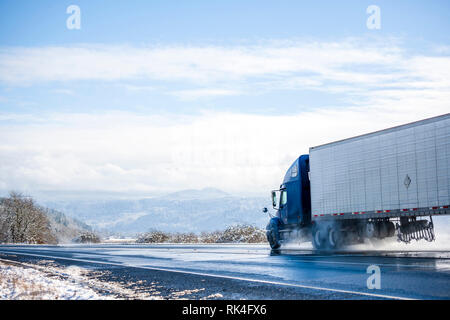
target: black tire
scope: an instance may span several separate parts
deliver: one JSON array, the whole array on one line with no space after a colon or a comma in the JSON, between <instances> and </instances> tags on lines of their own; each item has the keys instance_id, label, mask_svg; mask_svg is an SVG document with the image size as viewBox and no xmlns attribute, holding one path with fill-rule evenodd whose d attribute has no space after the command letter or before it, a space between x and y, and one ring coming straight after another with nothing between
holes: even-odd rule
<instances>
[{"instance_id":1,"label":"black tire","mask_svg":"<svg viewBox=\"0 0 450 320\"><path fill-rule=\"evenodd\" d=\"M324 230L315 226L312 230L312 243L315 250L322 250L326 248L326 237L324 237Z\"/></svg>"},{"instance_id":2,"label":"black tire","mask_svg":"<svg viewBox=\"0 0 450 320\"><path fill-rule=\"evenodd\" d=\"M387 231L388 235L386 236L391 237L393 237L395 234L395 226L393 222L389 221L387 223Z\"/></svg>"},{"instance_id":3,"label":"black tire","mask_svg":"<svg viewBox=\"0 0 450 320\"><path fill-rule=\"evenodd\" d=\"M334 226L332 226L328 228L327 233L327 238L326 245L328 249L335 250L341 248L342 244L342 235L338 229Z\"/></svg>"},{"instance_id":4,"label":"black tire","mask_svg":"<svg viewBox=\"0 0 450 320\"><path fill-rule=\"evenodd\" d=\"M278 229L278 226L275 224L270 224L269 228L267 231L267 239L270 245L271 249L275 250L280 248L281 244L280 241L280 237Z\"/></svg>"}]
</instances>

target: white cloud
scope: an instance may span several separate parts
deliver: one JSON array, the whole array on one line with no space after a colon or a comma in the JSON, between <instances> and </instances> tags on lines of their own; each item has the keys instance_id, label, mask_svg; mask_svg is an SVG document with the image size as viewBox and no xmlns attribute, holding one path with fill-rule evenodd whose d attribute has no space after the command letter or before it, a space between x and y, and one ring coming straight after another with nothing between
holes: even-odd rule
<instances>
[{"instance_id":1,"label":"white cloud","mask_svg":"<svg viewBox=\"0 0 450 320\"><path fill-rule=\"evenodd\" d=\"M0 127L0 188L6 191L12 189L31 191L41 190L122 192L131 194L135 192L147 193L213 186L235 193L263 193L279 185L286 169L295 158L304 153L312 146L444 113L449 110L437 100L432 106L428 100L417 98L414 105L404 105L400 102L393 105L323 110L287 116L270 116L224 113L210 113L195 117L171 117L139 116L125 113L105 115L55 115L42 124L38 118L33 125L19 124Z\"/></svg>"},{"instance_id":2,"label":"white cloud","mask_svg":"<svg viewBox=\"0 0 450 320\"><path fill-rule=\"evenodd\" d=\"M186 99L234 95L248 91L280 89L299 90L306 88L328 92L344 93L349 105L281 116L251 115L240 113L208 113L198 116L165 115L161 116L141 116L128 113L28 115L0 114L0 190L74 190L118 192L154 192L213 186L235 193L263 193L279 185L286 169L297 156L308 151L308 147L449 112L450 108L450 56L418 56L407 53L394 44L364 44L350 39L341 43L284 42L244 47L185 47L179 46L159 48L111 47L35 48L31 49L12 48L0 50L0 81L9 85L55 81L61 82L91 80L110 81L117 85L127 85L127 80L133 80L128 90L158 90ZM176 82L176 88L165 86L165 82Z\"/></svg>"},{"instance_id":3,"label":"white cloud","mask_svg":"<svg viewBox=\"0 0 450 320\"><path fill-rule=\"evenodd\" d=\"M340 42L286 41L267 41L258 45L236 46L175 46L153 47L111 46L93 46L17 48L0 48L0 82L9 86L19 86L50 82L60 82L66 84L75 81L93 80L119 84L131 91L155 91L176 96L183 100L192 100L205 97L217 97L273 90L301 90L305 89L344 93L366 97L378 89L382 95L383 90L450 89L450 56L443 51L438 57L435 49L430 56L412 54L393 41L367 41L360 39L348 39Z\"/></svg>"},{"instance_id":4,"label":"white cloud","mask_svg":"<svg viewBox=\"0 0 450 320\"><path fill-rule=\"evenodd\" d=\"M53 89L52 92L57 94L61 94L73 96L75 94L73 90L67 89Z\"/></svg>"},{"instance_id":5,"label":"white cloud","mask_svg":"<svg viewBox=\"0 0 450 320\"><path fill-rule=\"evenodd\" d=\"M157 88L153 86L143 85L137 85L123 84L122 86L127 90L133 92L143 92L141 91L148 92L153 92L157 90Z\"/></svg>"},{"instance_id":6,"label":"white cloud","mask_svg":"<svg viewBox=\"0 0 450 320\"><path fill-rule=\"evenodd\" d=\"M399 48L390 44L367 44L361 41L348 40L340 43L296 42L269 42L259 45L227 47L213 46L134 47L124 46L88 46L66 47L6 48L0 50L0 82L14 84L47 81L96 80L111 81L133 79L142 79L174 81L185 80L200 83L210 83L220 81L234 81L251 77L269 76L290 77L295 74L304 73L308 76L317 76L321 78L349 82L356 80L370 83L379 79L373 75L365 75L360 72L342 71L345 66L375 65L392 67L402 62L403 57Z\"/></svg>"},{"instance_id":7,"label":"white cloud","mask_svg":"<svg viewBox=\"0 0 450 320\"><path fill-rule=\"evenodd\" d=\"M229 96L236 95L240 94L240 91L234 90L222 89L207 88L203 89L199 89L185 90L175 91L171 93L176 96L182 100L195 100L199 98L203 98L223 96Z\"/></svg>"}]
</instances>

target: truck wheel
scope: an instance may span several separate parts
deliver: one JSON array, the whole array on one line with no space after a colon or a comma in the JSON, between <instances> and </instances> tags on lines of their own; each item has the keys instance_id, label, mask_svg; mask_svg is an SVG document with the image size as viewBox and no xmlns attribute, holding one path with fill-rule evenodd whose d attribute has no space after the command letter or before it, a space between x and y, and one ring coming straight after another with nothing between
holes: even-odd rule
<instances>
[{"instance_id":1,"label":"truck wheel","mask_svg":"<svg viewBox=\"0 0 450 320\"><path fill-rule=\"evenodd\" d=\"M366 238L374 238L376 234L375 225L373 222L369 222L365 224L364 235Z\"/></svg>"},{"instance_id":2,"label":"truck wheel","mask_svg":"<svg viewBox=\"0 0 450 320\"><path fill-rule=\"evenodd\" d=\"M270 228L267 232L267 239L270 245L271 249L275 250L280 248L281 244L280 241L279 232L277 227L273 225L272 224Z\"/></svg>"},{"instance_id":3,"label":"truck wheel","mask_svg":"<svg viewBox=\"0 0 450 320\"><path fill-rule=\"evenodd\" d=\"M341 247L342 243L342 234L341 236L339 229L338 231L336 227L330 227L328 230L327 244L330 249L338 249Z\"/></svg>"},{"instance_id":4,"label":"truck wheel","mask_svg":"<svg viewBox=\"0 0 450 320\"><path fill-rule=\"evenodd\" d=\"M312 242L314 249L319 250L321 250L325 248L326 246L326 238L325 238L323 233L325 233L320 228L314 227L312 231Z\"/></svg>"},{"instance_id":5,"label":"truck wheel","mask_svg":"<svg viewBox=\"0 0 450 320\"><path fill-rule=\"evenodd\" d=\"M393 237L395 234L395 227L394 223L391 222L391 221L387 221L389 222L386 222L387 228L387 237Z\"/></svg>"}]
</instances>

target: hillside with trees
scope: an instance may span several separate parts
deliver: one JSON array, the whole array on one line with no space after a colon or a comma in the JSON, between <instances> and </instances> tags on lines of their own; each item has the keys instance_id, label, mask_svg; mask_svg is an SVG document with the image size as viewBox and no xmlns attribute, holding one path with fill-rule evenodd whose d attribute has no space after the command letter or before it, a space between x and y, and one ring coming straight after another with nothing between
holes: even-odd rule
<instances>
[{"instance_id":1,"label":"hillside with trees","mask_svg":"<svg viewBox=\"0 0 450 320\"><path fill-rule=\"evenodd\" d=\"M79 240L87 235L94 235L91 227L73 218L66 217L63 213L37 205L31 197L27 197L17 192L10 192L9 197L4 198L0 198L0 243L16 243L39 244L50 244L65 243Z\"/></svg>"}]
</instances>

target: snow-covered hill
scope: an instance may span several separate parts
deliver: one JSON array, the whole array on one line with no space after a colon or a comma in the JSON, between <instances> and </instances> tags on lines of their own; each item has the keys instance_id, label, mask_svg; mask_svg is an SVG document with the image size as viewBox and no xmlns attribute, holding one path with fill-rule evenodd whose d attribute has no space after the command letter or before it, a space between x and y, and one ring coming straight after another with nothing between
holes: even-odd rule
<instances>
[{"instance_id":1,"label":"snow-covered hill","mask_svg":"<svg viewBox=\"0 0 450 320\"><path fill-rule=\"evenodd\" d=\"M270 205L270 199L261 197L238 197L230 195L218 189L207 188L200 190L185 190L155 198L135 200L88 200L48 201L43 204L48 207L61 211L70 216L78 219L97 229L120 233L127 235L148 231L154 229L173 232L196 232L222 230L231 225L238 224L250 224L264 228L268 220L267 214L261 212L262 207Z\"/></svg>"}]
</instances>

